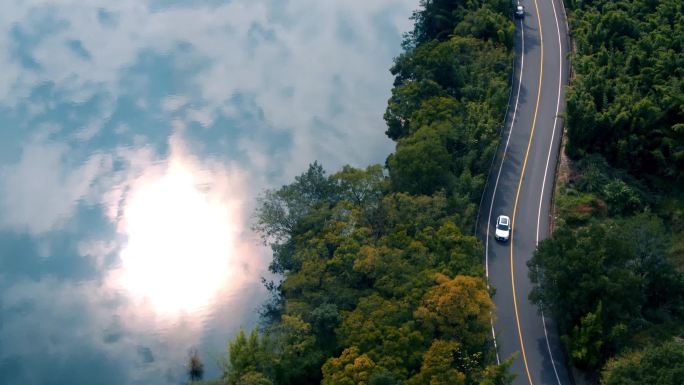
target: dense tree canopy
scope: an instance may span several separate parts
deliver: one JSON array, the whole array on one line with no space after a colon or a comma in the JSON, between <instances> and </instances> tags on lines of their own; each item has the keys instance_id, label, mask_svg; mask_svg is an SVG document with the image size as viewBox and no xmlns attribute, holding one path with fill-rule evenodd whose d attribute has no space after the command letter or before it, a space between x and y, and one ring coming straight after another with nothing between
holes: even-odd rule
<instances>
[{"instance_id":1,"label":"dense tree canopy","mask_svg":"<svg viewBox=\"0 0 684 385\"><path fill-rule=\"evenodd\" d=\"M651 347L638 351L628 353L612 360L607 364L602 374L602 385L640 385L644 384L663 385L680 384L684 383L684 341L677 342L671 341L658 346Z\"/></svg>"},{"instance_id":2,"label":"dense tree canopy","mask_svg":"<svg viewBox=\"0 0 684 385\"><path fill-rule=\"evenodd\" d=\"M668 239L660 219L646 214L622 220L610 220L597 222L574 230L564 227L559 229L552 238L540 244L537 252L530 262L531 279L539 285L533 289L532 298L549 308L556 319L569 348L570 356L574 363L585 368L596 368L626 344L627 338L651 323L658 323L684 316L684 278L677 274L667 259Z\"/></svg>"},{"instance_id":3,"label":"dense tree canopy","mask_svg":"<svg viewBox=\"0 0 684 385\"><path fill-rule=\"evenodd\" d=\"M514 26L510 19L510 3L504 0L458 1L423 0L421 10L414 12L415 30L407 36L405 52L396 58L391 71L395 76L394 87L384 116L388 127L386 134L397 142L396 152L386 159L393 190L415 194L432 194L443 189L446 193L454 210L462 214L457 223L465 228L473 226L474 213L485 183L489 165L498 143L500 129L508 95Z\"/></svg>"},{"instance_id":4,"label":"dense tree canopy","mask_svg":"<svg viewBox=\"0 0 684 385\"><path fill-rule=\"evenodd\" d=\"M510 15L511 5L507 0L421 0L419 9L413 13L412 19L415 23L413 31L407 34L404 45L407 49L435 40L444 41L456 31L463 36L473 35L483 39L499 37L497 33L491 33L495 31L502 30L513 34L510 19L506 16ZM468 27L477 25L475 31L471 31L462 24ZM459 27L466 30L459 32Z\"/></svg>"},{"instance_id":5,"label":"dense tree canopy","mask_svg":"<svg viewBox=\"0 0 684 385\"><path fill-rule=\"evenodd\" d=\"M411 379L417 384L422 383L418 378L432 378L435 363L432 357L445 351L427 353L436 342L458 346L459 354L451 365L454 370L472 381L505 377L488 365L492 355L489 339L489 317L494 307L482 277L482 246L474 236L466 235L454 221L459 216L450 212L449 202L444 193L416 196L387 190L388 181L378 165L362 170L347 167L328 177L317 164L313 165L291 184L263 196L256 220L261 228L280 235L266 238L271 240L278 259L271 270L285 273L284 279L277 289L283 299L278 315L262 337L254 333L248 338L242 333L231 343L225 377L229 384L236 384L244 377L260 374L275 384L358 383L394 383ZM304 213L289 226L290 230L280 233L293 213ZM325 194L308 194L301 191L325 191ZM282 207L286 209L266 210L273 207ZM296 190L298 195L287 195Z\"/></svg>"},{"instance_id":6,"label":"dense tree canopy","mask_svg":"<svg viewBox=\"0 0 684 385\"><path fill-rule=\"evenodd\" d=\"M323 367L323 379L320 385L368 385L372 373L375 371L376 365L366 354L359 354L359 348L354 347L344 350L339 358L332 358L327 361Z\"/></svg>"},{"instance_id":7,"label":"dense tree canopy","mask_svg":"<svg viewBox=\"0 0 684 385\"><path fill-rule=\"evenodd\" d=\"M573 0L569 2L574 10L570 18L576 50L573 56L573 65L577 75L567 93L568 133L568 154L577 158L588 153L601 153L615 166L646 177L650 175L676 180L680 185L684 180L684 39L684 4L679 0L651 1L647 0L627 1L602 0L592 1Z\"/></svg>"},{"instance_id":8,"label":"dense tree canopy","mask_svg":"<svg viewBox=\"0 0 684 385\"><path fill-rule=\"evenodd\" d=\"M392 189L415 194L430 194L443 189L449 192L463 192L467 199L477 201L482 190L490 162L498 143L499 132L508 94L508 83L511 55L510 51L503 46L471 37L453 36L445 42L433 41L420 46L399 56L391 72L396 75L395 85L384 117L388 125L387 136L398 141L396 152L388 158L387 164L392 180ZM460 190L464 175L473 176L476 180Z\"/></svg>"},{"instance_id":9,"label":"dense tree canopy","mask_svg":"<svg viewBox=\"0 0 684 385\"><path fill-rule=\"evenodd\" d=\"M488 325L494 306L489 296L485 283L479 278L464 276L456 276L453 280L443 275L437 274L438 285L428 290L415 313L416 318L423 324L426 329L431 330L440 337L460 341L463 348L466 352L475 353L482 351L488 340L490 331Z\"/></svg>"},{"instance_id":10,"label":"dense tree canopy","mask_svg":"<svg viewBox=\"0 0 684 385\"><path fill-rule=\"evenodd\" d=\"M254 228L274 251L270 271L281 276L283 281L267 283L275 297L268 307L262 330L247 336L242 331L230 345L221 382L229 384L353 384L376 385L462 384L507 385L513 379L506 373L510 362L495 365L489 330L493 304L483 278L482 243L471 234L476 210L496 145L508 94L513 29L507 0L423 1L414 16L416 26L391 71L396 78L385 116L388 136L397 141L396 152L387 159L386 170L379 164L360 169L347 166L329 176L317 162L288 185L264 192L258 200Z\"/></svg>"}]
</instances>

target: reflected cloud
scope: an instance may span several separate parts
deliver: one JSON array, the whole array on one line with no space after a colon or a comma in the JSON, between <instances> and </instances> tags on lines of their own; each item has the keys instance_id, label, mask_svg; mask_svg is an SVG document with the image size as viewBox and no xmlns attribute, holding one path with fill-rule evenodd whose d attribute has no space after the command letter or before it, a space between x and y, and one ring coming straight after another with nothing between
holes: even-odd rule
<instances>
[{"instance_id":1,"label":"reflected cloud","mask_svg":"<svg viewBox=\"0 0 684 385\"><path fill-rule=\"evenodd\" d=\"M240 327L253 325L266 291L260 282L271 254L248 229L257 193L287 183L315 159L331 170L348 163L359 166L383 161L393 144L385 138L382 114L393 79L388 70L417 0L394 0L322 2L317 0L189 1L26 0L5 3L0 14L0 284L0 384L72 384L76 372L82 384L165 384L183 381L182 365L191 347L204 354L208 377L217 374L210 355L225 352L225 343Z\"/></svg>"},{"instance_id":2,"label":"reflected cloud","mask_svg":"<svg viewBox=\"0 0 684 385\"><path fill-rule=\"evenodd\" d=\"M253 298L263 298L264 289L260 287L259 278L265 271L266 255L246 228L246 174L235 167L210 157L201 160L188 152L179 133L169 138L171 151L168 158L160 160L146 147L119 149L113 158L126 161L127 167L118 172L109 172L96 178L99 184L111 184L108 194L102 196L101 206L115 208L108 217L118 235L79 241L76 252L91 261L105 275L100 279L72 281L46 277L36 280L14 278L11 271L0 272L0 340L4 341L0 354L0 379L13 373L11 382L42 383L48 371L58 373L57 378L65 379L69 368L82 368L88 363L103 370L96 376L112 376L112 383L149 383L150 379L172 378L174 383L183 377L182 364L189 348L202 343L207 324L221 320L216 327L234 329L252 317L258 305ZM228 336L225 329L215 334L224 336L219 346L223 347ZM48 250L43 258L52 259L60 257ZM210 341L212 352L219 349L213 336ZM106 263L112 255L116 256L114 265ZM31 373L37 375L38 382L31 380ZM13 257L0 254L1 258Z\"/></svg>"},{"instance_id":3,"label":"reflected cloud","mask_svg":"<svg viewBox=\"0 0 684 385\"><path fill-rule=\"evenodd\" d=\"M221 288L236 281L246 266L251 266L252 273L263 269L263 265L257 267L249 255L237 255L249 248L249 244L237 245L242 241L238 236L243 232L244 178L238 170L225 170L217 164L204 165L184 151L182 142L176 138L172 138L170 158L163 164L149 169L131 185L123 210L123 217L118 227L128 237L120 253L121 269L113 274L119 274L120 284L125 288L140 302L149 304L157 311L165 314L183 312L193 312L208 305Z\"/></svg>"},{"instance_id":4,"label":"reflected cloud","mask_svg":"<svg viewBox=\"0 0 684 385\"><path fill-rule=\"evenodd\" d=\"M70 219L77 205L81 200L89 198L95 178L111 169L111 157L98 153L93 154L81 164L72 165L65 161L69 148L64 144L34 142L24 147L20 160L17 164L0 168L0 213L0 226L29 232L34 235L40 235L53 229L60 224Z\"/></svg>"}]
</instances>

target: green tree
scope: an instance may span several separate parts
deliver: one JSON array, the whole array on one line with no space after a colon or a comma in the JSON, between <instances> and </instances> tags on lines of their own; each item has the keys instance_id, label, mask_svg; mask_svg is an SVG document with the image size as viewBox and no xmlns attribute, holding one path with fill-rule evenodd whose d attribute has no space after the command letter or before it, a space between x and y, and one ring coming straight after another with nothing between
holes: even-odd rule
<instances>
[{"instance_id":1,"label":"green tree","mask_svg":"<svg viewBox=\"0 0 684 385\"><path fill-rule=\"evenodd\" d=\"M275 376L277 384L315 384L320 376L319 371L324 359L323 355L316 343L316 339L311 330L311 325L296 316L283 315L281 322L274 325L271 330L279 348L276 354Z\"/></svg>"},{"instance_id":2,"label":"green tree","mask_svg":"<svg viewBox=\"0 0 684 385\"><path fill-rule=\"evenodd\" d=\"M323 373L323 379L320 385L368 385L371 376L377 365L365 354L360 354L359 349L354 347L343 350L339 358L331 358L324 364L322 369Z\"/></svg>"},{"instance_id":3,"label":"green tree","mask_svg":"<svg viewBox=\"0 0 684 385\"><path fill-rule=\"evenodd\" d=\"M336 185L340 195L340 199L350 202L357 207L367 209L377 208L388 188L388 181L383 172L382 166L378 165L374 165L368 166L365 170L357 169L347 165L343 169L332 176L331 181Z\"/></svg>"},{"instance_id":4,"label":"green tree","mask_svg":"<svg viewBox=\"0 0 684 385\"><path fill-rule=\"evenodd\" d=\"M651 215L643 214L621 220L610 220L598 221L575 230L562 227L557 230L551 239L541 242L537 251L529 263L531 280L538 285L532 290L531 298L550 310L556 320L571 357L579 364L594 369L625 345L627 336L646 325L680 317L684 292L682 276L674 270L667 258L669 242L661 221Z\"/></svg>"},{"instance_id":5,"label":"green tree","mask_svg":"<svg viewBox=\"0 0 684 385\"><path fill-rule=\"evenodd\" d=\"M437 193L430 196L413 196L403 193L393 193L385 196L382 203L384 216L384 233L389 234L404 234L410 238L415 236L421 230L428 227L437 227L449 219L450 213L447 212L448 206L448 202L444 193Z\"/></svg>"},{"instance_id":6,"label":"green tree","mask_svg":"<svg viewBox=\"0 0 684 385\"><path fill-rule=\"evenodd\" d=\"M410 370L419 366L425 343L424 336L414 328L411 312L411 307L409 302L385 299L375 294L360 300L357 308L346 316L338 331L342 343L346 346L355 346L366 353L377 364L404 377Z\"/></svg>"},{"instance_id":7,"label":"green tree","mask_svg":"<svg viewBox=\"0 0 684 385\"><path fill-rule=\"evenodd\" d=\"M239 378L236 384L239 385L273 385L273 382L261 373L255 372L247 372Z\"/></svg>"},{"instance_id":8,"label":"green tree","mask_svg":"<svg viewBox=\"0 0 684 385\"><path fill-rule=\"evenodd\" d=\"M449 341L435 340L425 354L422 366L419 373L417 374L408 381L407 385L458 385L466 383L466 375L455 368L455 359L459 353L460 343L453 341Z\"/></svg>"},{"instance_id":9,"label":"green tree","mask_svg":"<svg viewBox=\"0 0 684 385\"><path fill-rule=\"evenodd\" d=\"M499 365L488 365L482 373L478 383L480 385L511 385L513 381L517 376L508 372L509 369L512 364L514 356L507 359Z\"/></svg>"},{"instance_id":10,"label":"green tree","mask_svg":"<svg viewBox=\"0 0 684 385\"><path fill-rule=\"evenodd\" d=\"M369 378L368 385L403 385L403 382L397 379L395 375L388 371L381 368L376 368Z\"/></svg>"},{"instance_id":11,"label":"green tree","mask_svg":"<svg viewBox=\"0 0 684 385\"><path fill-rule=\"evenodd\" d=\"M684 13L679 0L665 0L655 3L648 0L624 1L599 0L595 1L572 1L570 23L576 48L573 57L573 65L576 75L567 94L568 142L568 155L578 158L590 153L600 153L614 166L625 169L653 183L661 184L665 179L681 185L684 156L684 138L681 127L683 112L682 86L684 79L679 71L684 55L681 43L684 39Z\"/></svg>"},{"instance_id":12,"label":"green tree","mask_svg":"<svg viewBox=\"0 0 684 385\"><path fill-rule=\"evenodd\" d=\"M389 138L396 141L406 136L416 129L411 127L411 119L414 114L421 110L424 101L437 97L441 97L446 96L446 92L435 81L427 79L428 80L415 80L407 81L399 87L395 87L392 91L392 96L388 101L388 105L384 115L384 119L388 127L385 133Z\"/></svg>"},{"instance_id":13,"label":"green tree","mask_svg":"<svg viewBox=\"0 0 684 385\"><path fill-rule=\"evenodd\" d=\"M616 179L606 183L603 189L603 195L604 195L609 208L609 212L613 215L627 215L635 213L642 205L641 200L636 191L623 181Z\"/></svg>"},{"instance_id":14,"label":"green tree","mask_svg":"<svg viewBox=\"0 0 684 385\"><path fill-rule=\"evenodd\" d=\"M424 127L415 134L399 142L395 153L388 158L387 164L391 177L393 190L419 195L429 195L443 189L451 189L455 181L454 175L451 168L451 157L446 146L446 138L443 133L431 127Z\"/></svg>"},{"instance_id":15,"label":"green tree","mask_svg":"<svg viewBox=\"0 0 684 385\"><path fill-rule=\"evenodd\" d=\"M276 190L268 190L258 198L255 219L254 230L260 234L265 243L271 244L274 252L274 258L270 268L275 273L283 273L294 268L291 258L293 250L292 237L296 233L306 231L295 227L305 224L304 219L319 206L333 204L336 200L336 193L334 183L325 176L325 172L320 164L313 162L305 173L295 178L295 182Z\"/></svg>"},{"instance_id":16,"label":"green tree","mask_svg":"<svg viewBox=\"0 0 684 385\"><path fill-rule=\"evenodd\" d=\"M257 331L253 329L248 338L245 333L242 328L233 341L228 344L228 358L223 364L223 377L226 381L228 385L239 385L242 378L247 375L252 379L255 373L259 373L268 378L272 377L276 359L273 352L273 346L268 335L260 337Z\"/></svg>"},{"instance_id":17,"label":"green tree","mask_svg":"<svg viewBox=\"0 0 684 385\"><path fill-rule=\"evenodd\" d=\"M466 14L464 18L454 29L454 33L463 36L471 36L485 40L489 40L504 45L509 48L513 48L515 35L515 26L506 15L491 8L488 3L473 11Z\"/></svg>"},{"instance_id":18,"label":"green tree","mask_svg":"<svg viewBox=\"0 0 684 385\"><path fill-rule=\"evenodd\" d=\"M415 313L415 317L421 321L424 326L430 330L434 330L436 336L445 339L453 339L461 341L466 352L470 353L481 351L488 342L489 335L490 319L494 306L489 296L486 285L481 278L465 276L457 276L453 279L438 273L436 277L438 285L427 291Z\"/></svg>"},{"instance_id":19,"label":"green tree","mask_svg":"<svg viewBox=\"0 0 684 385\"><path fill-rule=\"evenodd\" d=\"M335 335L334 331L338 326L342 319L342 317L336 305L326 303L317 307L311 312L310 316L312 328L312 332L316 335L317 339L322 341L323 344L327 341L333 342L335 339Z\"/></svg>"},{"instance_id":20,"label":"green tree","mask_svg":"<svg viewBox=\"0 0 684 385\"><path fill-rule=\"evenodd\" d=\"M451 0L421 0L419 9L413 13L414 29L405 38L404 47L408 49L412 47L418 46L434 39L443 40L447 38L452 34L459 23L471 13L482 8L489 8L504 17L510 15L511 9L510 3L504 0L489 0L474 2L460 0L456 1ZM502 20L503 23L512 24L509 20Z\"/></svg>"},{"instance_id":21,"label":"green tree","mask_svg":"<svg viewBox=\"0 0 684 385\"><path fill-rule=\"evenodd\" d=\"M670 341L657 346L648 347L643 350L627 353L609 361L602 371L601 385L639 385L646 384L661 385L684 384L684 348L681 341L677 342Z\"/></svg>"},{"instance_id":22,"label":"green tree","mask_svg":"<svg viewBox=\"0 0 684 385\"><path fill-rule=\"evenodd\" d=\"M574 327L570 335L566 339L566 343L569 347L571 362L581 368L596 368L604 361L604 347L605 343L603 339L604 332L601 318L602 308L600 301L595 311L587 314L580 319L580 323Z\"/></svg>"}]
</instances>

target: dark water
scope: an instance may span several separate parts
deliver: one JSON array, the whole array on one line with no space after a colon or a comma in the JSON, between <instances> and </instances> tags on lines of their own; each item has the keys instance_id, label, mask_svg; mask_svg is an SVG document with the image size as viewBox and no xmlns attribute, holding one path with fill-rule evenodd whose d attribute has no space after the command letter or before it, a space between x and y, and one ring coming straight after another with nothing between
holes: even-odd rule
<instances>
[{"instance_id":1,"label":"dark water","mask_svg":"<svg viewBox=\"0 0 684 385\"><path fill-rule=\"evenodd\" d=\"M0 13L0 348L0 384L177 384L185 381L184 364L191 349L199 350L210 378L220 373L215 361L225 353L227 342L241 327L251 328L258 319L257 309L267 296L259 280L266 273L270 255L249 228L257 192L284 184L316 158L331 170L347 163L358 166L382 161L391 148L381 118L392 80L388 71L417 0L395 0L322 2L315 0L267 1L70 1L6 0Z\"/></svg>"}]
</instances>

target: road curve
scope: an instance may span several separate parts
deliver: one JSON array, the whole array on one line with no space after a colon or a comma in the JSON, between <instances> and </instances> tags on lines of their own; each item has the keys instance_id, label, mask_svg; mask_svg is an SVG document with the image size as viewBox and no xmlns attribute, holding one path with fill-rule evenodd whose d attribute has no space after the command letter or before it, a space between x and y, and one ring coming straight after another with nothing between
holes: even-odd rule
<instances>
[{"instance_id":1,"label":"road curve","mask_svg":"<svg viewBox=\"0 0 684 385\"><path fill-rule=\"evenodd\" d=\"M510 102L501 142L484 193L477 230L486 244L485 264L488 281L496 290L494 301L497 307L493 326L498 356L502 360L517 352L511 371L518 376L513 383L534 385L549 384L566 385L571 383L554 324L528 298L532 285L529 279L526 262L531 258L538 242L549 235L549 212L563 123L557 116L564 111L564 89L568 79L568 63L566 59L569 43L565 11L562 0L520 0L525 9L525 19L517 20L516 57ZM511 216L513 226L509 243L496 242L493 236L493 226L497 216L503 214Z\"/></svg>"}]
</instances>

